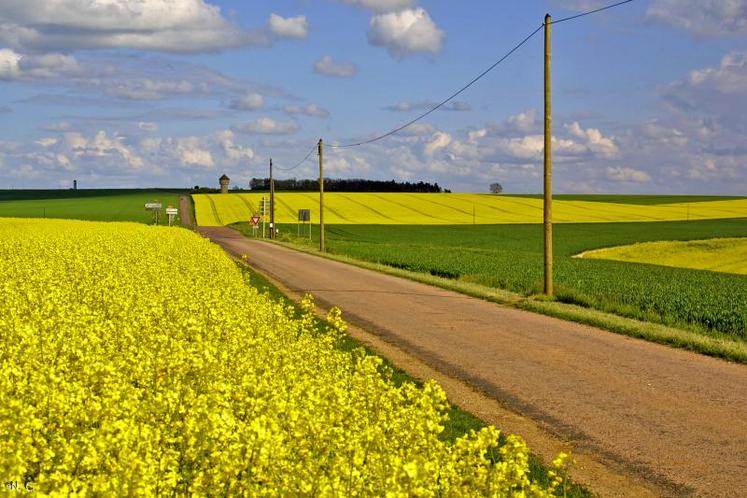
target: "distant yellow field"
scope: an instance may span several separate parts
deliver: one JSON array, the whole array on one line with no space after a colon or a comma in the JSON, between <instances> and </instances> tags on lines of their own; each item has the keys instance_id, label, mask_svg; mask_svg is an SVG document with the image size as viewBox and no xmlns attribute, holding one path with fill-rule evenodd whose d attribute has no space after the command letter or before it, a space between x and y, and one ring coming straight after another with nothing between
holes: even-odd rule
<instances>
[{"instance_id":1,"label":"distant yellow field","mask_svg":"<svg viewBox=\"0 0 747 498\"><path fill-rule=\"evenodd\" d=\"M642 243L584 252L580 257L595 259L605 259L618 261L644 263L666 266L706 270L747 275L747 238L721 238L714 239L691 241L662 241Z\"/></svg>"},{"instance_id":2,"label":"distant yellow field","mask_svg":"<svg viewBox=\"0 0 747 498\"><path fill-rule=\"evenodd\" d=\"M489 194L325 193L325 224L412 224L423 225L537 223L542 223L542 200L537 198L509 197ZM645 205L563 200L555 200L553 204L553 217L555 222L606 222L691 220L747 217L747 199L702 202ZM219 226L247 220L257 212L261 197L269 197L267 193L194 195L197 223L203 226ZM282 192L276 195L276 222L281 223L295 223L299 209L311 209L312 223L319 223L319 198L317 193Z\"/></svg>"}]
</instances>

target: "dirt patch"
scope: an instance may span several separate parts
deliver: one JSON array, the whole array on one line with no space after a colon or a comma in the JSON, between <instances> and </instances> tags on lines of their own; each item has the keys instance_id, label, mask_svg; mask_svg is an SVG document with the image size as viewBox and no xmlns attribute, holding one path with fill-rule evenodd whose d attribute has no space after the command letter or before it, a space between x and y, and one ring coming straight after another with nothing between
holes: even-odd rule
<instances>
[{"instance_id":1,"label":"dirt patch","mask_svg":"<svg viewBox=\"0 0 747 498\"><path fill-rule=\"evenodd\" d=\"M192 218L191 202L187 196L180 196L179 201L179 209L181 222L182 226L192 229L194 226Z\"/></svg>"}]
</instances>

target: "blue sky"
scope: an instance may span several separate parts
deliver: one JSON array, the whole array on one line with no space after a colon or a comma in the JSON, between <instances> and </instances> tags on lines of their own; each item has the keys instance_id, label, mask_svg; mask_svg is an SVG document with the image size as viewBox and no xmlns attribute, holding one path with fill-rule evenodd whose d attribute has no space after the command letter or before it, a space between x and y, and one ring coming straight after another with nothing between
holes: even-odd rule
<instances>
[{"instance_id":1,"label":"blue sky","mask_svg":"<svg viewBox=\"0 0 747 498\"><path fill-rule=\"evenodd\" d=\"M0 188L67 188L75 178L82 187L217 186L217 178L224 173L243 186L253 177L266 175L270 156L280 169L295 165L321 136L329 144L363 140L385 132L413 118L469 81L542 23L546 11L558 19L610 3L593 0L506 1L352 0L239 1L199 0L3 0L0 15ZM555 192L747 194L747 0L637 0L623 6L554 26ZM348 149L328 149L326 168L329 176L434 181L455 191L485 192L489 183L499 181L507 192L540 192L542 187L542 33L448 106L404 131L374 144ZM318 172L313 158L279 177L314 177Z\"/></svg>"}]
</instances>

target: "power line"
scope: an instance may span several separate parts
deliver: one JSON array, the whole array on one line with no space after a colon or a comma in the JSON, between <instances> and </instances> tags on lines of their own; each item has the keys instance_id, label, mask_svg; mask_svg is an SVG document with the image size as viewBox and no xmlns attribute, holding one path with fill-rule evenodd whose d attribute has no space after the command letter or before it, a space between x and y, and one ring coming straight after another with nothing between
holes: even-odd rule
<instances>
[{"instance_id":1,"label":"power line","mask_svg":"<svg viewBox=\"0 0 747 498\"><path fill-rule=\"evenodd\" d=\"M328 147L337 149L354 147L363 145L373 143L388 137L412 125L421 120L445 105L465 91L507 59L540 31L545 26L544 22L529 34L497 61L460 89L447 98L420 115L404 124L386 133L367 140L341 145L328 144ZM610 9L626 4L630 3L635 0L625 0L606 6L588 11L551 22L551 24L557 24L604 11Z\"/></svg>"},{"instance_id":2,"label":"power line","mask_svg":"<svg viewBox=\"0 0 747 498\"><path fill-rule=\"evenodd\" d=\"M625 4L630 3L635 0L624 0L607 6L585 12L557 20L553 20L550 24L556 24L576 19L582 17L600 12L620 6Z\"/></svg>"},{"instance_id":3,"label":"power line","mask_svg":"<svg viewBox=\"0 0 747 498\"><path fill-rule=\"evenodd\" d=\"M372 143L390 136L408 127L439 109L465 91L486 75L509 57L527 42L543 28L544 22L534 30L496 62L485 70L472 80L460 89L444 100L417 117L403 125L390 131L387 133L368 140L342 145L328 145L332 148L348 148Z\"/></svg>"},{"instance_id":4,"label":"power line","mask_svg":"<svg viewBox=\"0 0 747 498\"><path fill-rule=\"evenodd\" d=\"M282 168L276 167L276 169L284 171L290 171L295 169L302 165L311 155L317 148L317 145L315 144L302 160L297 163L293 166L288 168Z\"/></svg>"}]
</instances>

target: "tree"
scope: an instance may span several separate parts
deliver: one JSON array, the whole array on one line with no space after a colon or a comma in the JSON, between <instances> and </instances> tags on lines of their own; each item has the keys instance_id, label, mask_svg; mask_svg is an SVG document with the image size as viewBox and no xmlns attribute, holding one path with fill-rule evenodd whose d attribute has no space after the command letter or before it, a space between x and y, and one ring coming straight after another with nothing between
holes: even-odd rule
<instances>
[{"instance_id":1,"label":"tree","mask_svg":"<svg viewBox=\"0 0 747 498\"><path fill-rule=\"evenodd\" d=\"M500 183L494 183L490 184L490 192L494 194L498 194L502 192L503 188Z\"/></svg>"}]
</instances>

